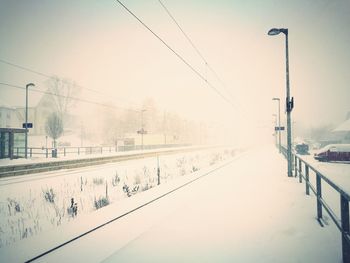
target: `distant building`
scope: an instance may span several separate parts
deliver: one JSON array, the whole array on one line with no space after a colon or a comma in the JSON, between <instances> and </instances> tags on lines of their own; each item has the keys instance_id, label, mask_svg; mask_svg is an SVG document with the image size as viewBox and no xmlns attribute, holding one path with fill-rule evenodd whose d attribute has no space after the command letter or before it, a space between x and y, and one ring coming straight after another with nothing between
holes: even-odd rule
<instances>
[{"instance_id":1,"label":"distant building","mask_svg":"<svg viewBox=\"0 0 350 263\"><path fill-rule=\"evenodd\" d=\"M334 129L333 128L332 133L337 135L342 143L350 143L350 118L348 118L348 119L339 125ZM348 116L350 117L349 113Z\"/></svg>"},{"instance_id":2,"label":"distant building","mask_svg":"<svg viewBox=\"0 0 350 263\"><path fill-rule=\"evenodd\" d=\"M16 110L15 108L5 105L0 105L0 128L4 128L19 127L19 122Z\"/></svg>"},{"instance_id":3,"label":"distant building","mask_svg":"<svg viewBox=\"0 0 350 263\"><path fill-rule=\"evenodd\" d=\"M44 94L38 98L34 100L34 99L29 100L28 111L28 121L29 123L33 123L33 127L30 131L30 134L35 135L44 135L45 133L45 124L46 120L49 115L49 114L53 112L52 101L49 94ZM21 106L22 107L16 107L17 116L18 116L20 124L25 122L25 107Z\"/></svg>"},{"instance_id":4,"label":"distant building","mask_svg":"<svg viewBox=\"0 0 350 263\"><path fill-rule=\"evenodd\" d=\"M46 135L45 124L48 117L55 109L53 103L52 98L50 94L38 94L38 96L30 96L28 102L28 123L33 123L33 127L29 131L29 135ZM25 121L25 111L26 109L24 103L20 106L9 106L5 104L0 101L0 128L22 128L22 125ZM75 122L77 120L72 115L64 116L67 126Z\"/></svg>"},{"instance_id":5,"label":"distant building","mask_svg":"<svg viewBox=\"0 0 350 263\"><path fill-rule=\"evenodd\" d=\"M144 134L143 137L143 145L145 149L155 146L160 145L164 146L169 145L182 144L179 140L178 136L174 135L154 134ZM126 137L117 139L117 145L119 150L125 150L138 149L141 147L142 143L142 139L141 134L133 133L129 133L124 136Z\"/></svg>"}]
</instances>

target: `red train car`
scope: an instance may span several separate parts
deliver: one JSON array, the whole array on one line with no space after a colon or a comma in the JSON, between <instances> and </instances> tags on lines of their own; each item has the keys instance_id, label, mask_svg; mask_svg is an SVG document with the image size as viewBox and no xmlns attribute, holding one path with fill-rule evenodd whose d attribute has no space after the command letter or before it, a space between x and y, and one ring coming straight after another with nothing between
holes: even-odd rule
<instances>
[{"instance_id":1,"label":"red train car","mask_svg":"<svg viewBox=\"0 0 350 263\"><path fill-rule=\"evenodd\" d=\"M330 144L319 150L314 156L315 159L321 161L350 161L350 144Z\"/></svg>"}]
</instances>

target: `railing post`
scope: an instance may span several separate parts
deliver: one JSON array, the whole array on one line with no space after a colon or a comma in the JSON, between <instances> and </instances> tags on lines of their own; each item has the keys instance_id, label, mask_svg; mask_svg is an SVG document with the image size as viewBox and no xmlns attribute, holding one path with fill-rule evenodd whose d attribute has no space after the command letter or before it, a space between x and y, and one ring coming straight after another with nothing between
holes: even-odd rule
<instances>
[{"instance_id":1,"label":"railing post","mask_svg":"<svg viewBox=\"0 0 350 263\"><path fill-rule=\"evenodd\" d=\"M66 147L64 147L64 156L66 156Z\"/></svg>"},{"instance_id":2,"label":"railing post","mask_svg":"<svg viewBox=\"0 0 350 263\"><path fill-rule=\"evenodd\" d=\"M16 150L17 154L17 158L19 155L19 150L18 146Z\"/></svg>"},{"instance_id":3,"label":"railing post","mask_svg":"<svg viewBox=\"0 0 350 263\"><path fill-rule=\"evenodd\" d=\"M343 262L350 262L350 245L345 237L346 234L349 234L350 227L349 226L349 201L342 195L340 195L341 207L341 217L342 237L342 252Z\"/></svg>"},{"instance_id":4,"label":"railing post","mask_svg":"<svg viewBox=\"0 0 350 263\"><path fill-rule=\"evenodd\" d=\"M32 157L32 148L30 148L30 157Z\"/></svg>"},{"instance_id":5,"label":"railing post","mask_svg":"<svg viewBox=\"0 0 350 263\"><path fill-rule=\"evenodd\" d=\"M302 163L300 158L299 161L299 183L302 183Z\"/></svg>"},{"instance_id":6,"label":"railing post","mask_svg":"<svg viewBox=\"0 0 350 263\"><path fill-rule=\"evenodd\" d=\"M320 199L322 198L322 194L321 181L321 177L318 172L317 174L316 172L316 182L317 198L317 217L319 221L322 217L322 204Z\"/></svg>"},{"instance_id":7,"label":"railing post","mask_svg":"<svg viewBox=\"0 0 350 263\"><path fill-rule=\"evenodd\" d=\"M161 182L160 181L160 168L159 161L159 157L157 154L157 176L158 184L159 186Z\"/></svg>"},{"instance_id":8,"label":"railing post","mask_svg":"<svg viewBox=\"0 0 350 263\"><path fill-rule=\"evenodd\" d=\"M46 148L46 158L48 158L48 148Z\"/></svg>"},{"instance_id":9,"label":"railing post","mask_svg":"<svg viewBox=\"0 0 350 263\"><path fill-rule=\"evenodd\" d=\"M78 147L78 155L80 155L80 147Z\"/></svg>"},{"instance_id":10,"label":"railing post","mask_svg":"<svg viewBox=\"0 0 350 263\"><path fill-rule=\"evenodd\" d=\"M103 152L103 147L101 147L101 155Z\"/></svg>"},{"instance_id":11,"label":"railing post","mask_svg":"<svg viewBox=\"0 0 350 263\"><path fill-rule=\"evenodd\" d=\"M294 155L294 176L297 177L297 157L298 156Z\"/></svg>"},{"instance_id":12,"label":"railing post","mask_svg":"<svg viewBox=\"0 0 350 263\"><path fill-rule=\"evenodd\" d=\"M306 189L306 195L310 195L309 188L309 166L305 164L305 179L306 183L305 181Z\"/></svg>"}]
</instances>

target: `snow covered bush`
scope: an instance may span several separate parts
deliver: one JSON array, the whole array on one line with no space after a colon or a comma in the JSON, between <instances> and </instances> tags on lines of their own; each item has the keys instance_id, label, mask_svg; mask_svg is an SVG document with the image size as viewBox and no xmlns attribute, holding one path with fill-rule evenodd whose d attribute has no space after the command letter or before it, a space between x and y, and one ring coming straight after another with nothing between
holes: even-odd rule
<instances>
[{"instance_id":1,"label":"snow covered bush","mask_svg":"<svg viewBox=\"0 0 350 263\"><path fill-rule=\"evenodd\" d=\"M96 200L95 198L94 202L94 206L96 210L101 208L110 204L110 202L108 198L106 197L98 197L100 198Z\"/></svg>"},{"instance_id":2,"label":"snow covered bush","mask_svg":"<svg viewBox=\"0 0 350 263\"><path fill-rule=\"evenodd\" d=\"M50 203L54 203L55 201L55 196L56 196L52 188L51 188L49 189L48 189L44 191L43 190L45 200Z\"/></svg>"}]
</instances>

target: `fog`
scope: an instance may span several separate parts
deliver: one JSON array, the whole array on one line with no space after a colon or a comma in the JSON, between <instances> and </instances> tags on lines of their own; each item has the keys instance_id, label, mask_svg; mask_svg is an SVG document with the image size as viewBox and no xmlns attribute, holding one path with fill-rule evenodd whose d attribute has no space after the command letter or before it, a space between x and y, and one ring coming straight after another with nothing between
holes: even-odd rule
<instances>
[{"instance_id":1,"label":"fog","mask_svg":"<svg viewBox=\"0 0 350 263\"><path fill-rule=\"evenodd\" d=\"M122 2L192 67L197 74L157 38L115 1L9 1L0 0L0 82L22 87L31 82L37 86L30 93L30 103L35 104L43 94L34 90L46 91L48 87L48 78L42 75L55 76L75 83L79 86L78 101L69 109L69 113L76 116L75 121L101 132L105 132L104 123L113 123L122 112L139 112L137 127L141 127L140 110L151 103L154 115L159 117L159 122L171 115L192 132L198 143L202 142L198 137L203 136L211 142L250 143L273 140L272 136L274 124L272 114L276 114L277 106L272 97L281 97L282 124L285 120L284 108L285 92L285 50L284 35L269 37L266 32L273 27L289 28L290 76L291 94L296 102L292 117L296 125L305 129L326 125L336 125L344 121L349 109L350 93L348 84L350 80L350 56L348 49L350 42L349 16L350 4L349 0L327 1L257 1L184 1L162 1L203 56L205 61L191 45L157 0ZM0 89L0 106L25 106L25 90L1 84ZM150 123L151 109L144 111L145 128L151 130ZM117 116L104 122L102 118L110 115Z\"/></svg>"}]
</instances>

